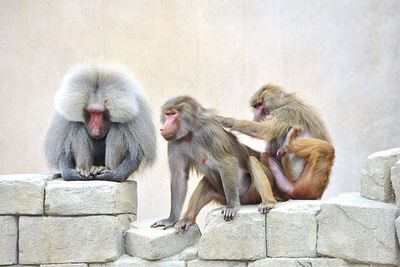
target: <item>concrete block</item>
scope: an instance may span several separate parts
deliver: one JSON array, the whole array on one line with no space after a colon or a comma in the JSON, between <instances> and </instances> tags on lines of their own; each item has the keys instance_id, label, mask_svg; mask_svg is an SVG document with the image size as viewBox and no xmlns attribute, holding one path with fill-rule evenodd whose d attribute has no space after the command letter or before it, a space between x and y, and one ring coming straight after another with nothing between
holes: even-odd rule
<instances>
[{"instance_id":1,"label":"concrete block","mask_svg":"<svg viewBox=\"0 0 400 267\"><path fill-rule=\"evenodd\" d=\"M357 193L345 193L329 200L321 205L321 210L318 220L318 231L317 252L320 254L352 261L376 264L391 264L395 265L399 263L399 247L395 231L395 220L399 214L399 210L396 205L374 201L363 198Z\"/></svg>"},{"instance_id":2,"label":"concrete block","mask_svg":"<svg viewBox=\"0 0 400 267\"><path fill-rule=\"evenodd\" d=\"M198 255L200 259L217 260L254 260L266 257L266 239L265 216L259 213L256 206L242 206L232 221L225 221L221 213L221 209L217 209L212 211L207 215L205 228L202 237L199 242L198 251Z\"/></svg>"},{"instance_id":3,"label":"concrete block","mask_svg":"<svg viewBox=\"0 0 400 267\"><path fill-rule=\"evenodd\" d=\"M70 263L83 262L81 263L96 262L106 262L118 259L123 253L123 236L131 221L135 220L135 215L127 215L109 216L101 215L99 216L73 217L21 217L19 221L19 258L20 264Z\"/></svg>"},{"instance_id":4,"label":"concrete block","mask_svg":"<svg viewBox=\"0 0 400 267\"><path fill-rule=\"evenodd\" d=\"M391 169L393 165L396 161L400 160L400 148L396 148L388 150L382 151L370 155L367 159L365 166L362 171L361 184L361 196L369 199L381 201L390 203L394 203L394 194L390 177L391 175Z\"/></svg>"},{"instance_id":5,"label":"concrete block","mask_svg":"<svg viewBox=\"0 0 400 267\"><path fill-rule=\"evenodd\" d=\"M171 228L164 230L157 228L151 228L149 224L138 224L134 223L128 231L126 237L126 253L132 256L136 256L148 260L158 260L180 253L186 248L191 246L197 243L201 235L200 231L197 224L191 226L188 231L182 232L176 234L175 229Z\"/></svg>"},{"instance_id":6,"label":"concrete block","mask_svg":"<svg viewBox=\"0 0 400 267\"><path fill-rule=\"evenodd\" d=\"M43 213L44 190L46 181L53 179L54 175L26 174L20 175L4 175L0 176L0 214L5 214L14 215L18 214L27 215L42 215Z\"/></svg>"},{"instance_id":7,"label":"concrete block","mask_svg":"<svg viewBox=\"0 0 400 267\"><path fill-rule=\"evenodd\" d=\"M317 228L317 222L316 215L320 208L321 201L311 200L293 200L285 202L278 203L276 207L267 214L267 251L268 257L316 257Z\"/></svg>"},{"instance_id":8,"label":"concrete block","mask_svg":"<svg viewBox=\"0 0 400 267\"><path fill-rule=\"evenodd\" d=\"M125 181L120 183L107 181L64 181L60 179L48 182L46 188L45 211L46 215L96 215L121 214L125 213L136 214L137 200L136 181Z\"/></svg>"},{"instance_id":9,"label":"concrete block","mask_svg":"<svg viewBox=\"0 0 400 267\"><path fill-rule=\"evenodd\" d=\"M17 263L17 249L18 231L18 227L17 218L12 216L0 216L0 265L9 265Z\"/></svg>"}]
</instances>

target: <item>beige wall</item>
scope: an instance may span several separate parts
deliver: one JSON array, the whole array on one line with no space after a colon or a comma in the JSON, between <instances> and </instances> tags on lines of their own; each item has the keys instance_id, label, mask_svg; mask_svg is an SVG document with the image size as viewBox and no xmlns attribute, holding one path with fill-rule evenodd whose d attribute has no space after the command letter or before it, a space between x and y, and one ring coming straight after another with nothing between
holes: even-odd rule
<instances>
[{"instance_id":1,"label":"beige wall","mask_svg":"<svg viewBox=\"0 0 400 267\"><path fill-rule=\"evenodd\" d=\"M48 172L43 158L42 145L44 135L53 113L53 96L65 71L74 64L84 62L116 63L125 65L136 74L151 102L157 127L159 108L167 98L180 94L191 94L206 106L216 108L221 114L243 118L251 118L247 100L253 92L267 82L277 83L296 92L319 110L330 131L337 150L337 158L327 197L344 191L358 190L360 169L367 155L375 151L399 146L400 76L400 1L342 0L338 1L318 0L284 0L170 1L166 0L152 1L16 1L0 0L0 109L2 120L0 124L0 174ZM169 177L166 160L166 142L159 138L159 159L154 168L137 178L139 185L139 219L151 219L167 216L169 209ZM198 182L193 178L191 189Z\"/></svg>"}]
</instances>

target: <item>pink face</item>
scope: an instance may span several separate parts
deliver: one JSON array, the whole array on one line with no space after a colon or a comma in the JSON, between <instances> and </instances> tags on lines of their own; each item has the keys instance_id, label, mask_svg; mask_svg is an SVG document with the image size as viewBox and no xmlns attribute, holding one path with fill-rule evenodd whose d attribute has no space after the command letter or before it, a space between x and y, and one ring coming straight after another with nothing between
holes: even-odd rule
<instances>
[{"instance_id":1,"label":"pink face","mask_svg":"<svg viewBox=\"0 0 400 267\"><path fill-rule=\"evenodd\" d=\"M257 103L253 106L254 108L254 112L253 110L254 115L253 120L254 121L258 122L263 120L266 117L267 113L265 111L264 107L264 103L261 101Z\"/></svg>"},{"instance_id":2,"label":"pink face","mask_svg":"<svg viewBox=\"0 0 400 267\"><path fill-rule=\"evenodd\" d=\"M180 113L176 110L171 110L165 114L166 118L166 119L163 125L160 129L160 132L162 136L163 136L165 140L170 141L174 139L179 130L180 126Z\"/></svg>"},{"instance_id":3,"label":"pink face","mask_svg":"<svg viewBox=\"0 0 400 267\"><path fill-rule=\"evenodd\" d=\"M109 128L109 120L107 119L106 112L103 110L97 110L89 109L87 110L88 118L88 126L87 126L89 134L94 138L98 138L98 139L102 138L107 135Z\"/></svg>"}]
</instances>

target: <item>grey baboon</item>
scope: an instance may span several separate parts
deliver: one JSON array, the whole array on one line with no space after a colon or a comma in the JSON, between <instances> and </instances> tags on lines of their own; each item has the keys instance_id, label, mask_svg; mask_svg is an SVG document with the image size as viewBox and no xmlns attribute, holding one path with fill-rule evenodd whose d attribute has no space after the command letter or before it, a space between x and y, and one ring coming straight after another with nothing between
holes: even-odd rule
<instances>
[{"instance_id":1,"label":"grey baboon","mask_svg":"<svg viewBox=\"0 0 400 267\"><path fill-rule=\"evenodd\" d=\"M133 77L127 72L102 66L83 66L72 69L64 78L62 84L55 97L55 105L56 113L48 130L45 140L45 155L50 166L60 171L64 180L83 180L88 179L122 181L128 178L130 174L137 170L140 164L151 165L155 161L156 153L156 141L155 128L152 122L150 109L146 100Z\"/></svg>"},{"instance_id":2,"label":"grey baboon","mask_svg":"<svg viewBox=\"0 0 400 267\"><path fill-rule=\"evenodd\" d=\"M194 223L197 215L203 206L213 200L227 205L222 210L225 220L231 220L239 208L240 204L250 204L261 203L259 208L260 212L264 213L274 206L276 202L271 189L271 185L265 173L267 172L257 160L258 153L239 143L235 136L224 130L221 125L210 116L210 111L204 108L192 98L187 96L171 98L163 105L161 118L163 123L161 133L168 142L168 154L171 177L171 211L169 217L154 223L152 227L163 227L167 228L174 225L177 231L187 230L190 225ZM182 219L178 222L187 190L187 183L190 169L194 169L204 175L190 199L188 208Z\"/></svg>"}]
</instances>

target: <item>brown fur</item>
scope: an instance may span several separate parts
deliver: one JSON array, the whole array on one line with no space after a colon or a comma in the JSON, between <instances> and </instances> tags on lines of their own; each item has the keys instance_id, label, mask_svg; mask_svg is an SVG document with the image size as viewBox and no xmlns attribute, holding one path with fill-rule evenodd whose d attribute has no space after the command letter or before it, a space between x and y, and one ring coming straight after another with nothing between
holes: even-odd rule
<instances>
[{"instance_id":1,"label":"brown fur","mask_svg":"<svg viewBox=\"0 0 400 267\"><path fill-rule=\"evenodd\" d=\"M271 191L271 185L264 171L257 165L263 165L255 158L259 157L258 153L240 144L234 135L224 130L222 126L210 116L212 112L204 108L192 98L187 96L171 98L163 105L161 119L164 125L160 130L162 135L168 142L168 153L171 176L171 212L169 218L154 223L152 227L169 227L175 224L176 231L187 230L190 225L194 223L197 215L203 206L213 200L227 205L222 210L225 220L232 220L241 204L254 204L262 202L259 210L264 213L273 206L276 202ZM204 175L191 197L187 210L184 214L182 219L178 221L186 194L190 168Z\"/></svg>"},{"instance_id":2,"label":"brown fur","mask_svg":"<svg viewBox=\"0 0 400 267\"><path fill-rule=\"evenodd\" d=\"M256 113L264 119L260 122L241 120L230 118L216 117L225 127L269 142L269 146L261 159L272 171L277 187L289 198L313 199L321 197L328 183L335 156L334 149L331 143L329 135L322 121L314 110L293 94L285 92L281 87L274 85L266 85L256 92L251 99L250 105L254 107ZM286 152L280 162L275 157L276 153L286 144ZM294 165L304 163L303 171L300 173L295 173ZM296 129L295 133L289 131L287 136L286 131L291 128Z\"/></svg>"}]
</instances>

